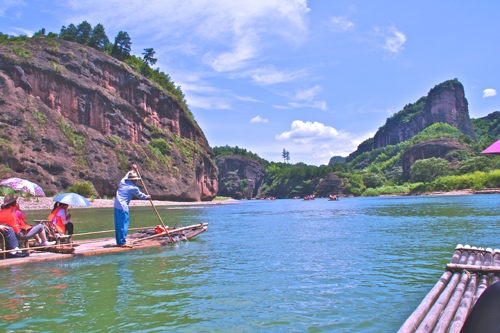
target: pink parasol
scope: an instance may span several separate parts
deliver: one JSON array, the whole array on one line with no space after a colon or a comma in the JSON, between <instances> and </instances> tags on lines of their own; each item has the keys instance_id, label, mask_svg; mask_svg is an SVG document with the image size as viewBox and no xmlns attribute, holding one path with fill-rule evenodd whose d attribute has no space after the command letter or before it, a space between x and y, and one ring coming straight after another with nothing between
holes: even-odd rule
<instances>
[{"instance_id":1,"label":"pink parasol","mask_svg":"<svg viewBox=\"0 0 500 333\"><path fill-rule=\"evenodd\" d=\"M498 140L483 151L482 150L481 154L500 154L500 140Z\"/></svg>"},{"instance_id":2,"label":"pink parasol","mask_svg":"<svg viewBox=\"0 0 500 333\"><path fill-rule=\"evenodd\" d=\"M40 186L30 181L18 178L8 178L10 179L1 180L0 185L7 186L12 188L16 191L20 191L27 192L35 196L41 196L45 197L45 193L44 192Z\"/></svg>"}]
</instances>

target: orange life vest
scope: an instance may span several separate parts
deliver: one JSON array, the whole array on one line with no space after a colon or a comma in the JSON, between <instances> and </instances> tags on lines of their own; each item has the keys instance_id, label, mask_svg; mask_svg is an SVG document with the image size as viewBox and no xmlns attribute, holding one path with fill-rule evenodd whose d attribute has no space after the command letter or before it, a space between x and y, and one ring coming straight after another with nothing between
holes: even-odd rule
<instances>
[{"instance_id":1,"label":"orange life vest","mask_svg":"<svg viewBox=\"0 0 500 333\"><path fill-rule=\"evenodd\" d=\"M65 209L59 206L52 212L50 214L47 219L52 221L56 224L55 225L57 232L63 235L65 234L65 226L61 218L62 217L57 216L60 210L64 210ZM66 215L66 211L64 211L65 213Z\"/></svg>"},{"instance_id":2,"label":"orange life vest","mask_svg":"<svg viewBox=\"0 0 500 333\"><path fill-rule=\"evenodd\" d=\"M10 208L1 209L0 212L0 222L1 224L5 224L13 228L13 229L16 234L20 232L22 230L29 230L33 228L34 227L30 225L25 223L24 219L18 218L17 220L15 215L16 211L18 211L17 207L8 207Z\"/></svg>"}]
</instances>

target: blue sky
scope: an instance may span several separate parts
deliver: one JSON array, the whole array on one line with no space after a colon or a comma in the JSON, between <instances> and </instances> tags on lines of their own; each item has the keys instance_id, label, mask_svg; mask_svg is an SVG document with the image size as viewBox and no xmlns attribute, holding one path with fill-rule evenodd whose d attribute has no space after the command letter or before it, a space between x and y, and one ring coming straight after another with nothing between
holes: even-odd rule
<instances>
[{"instance_id":1,"label":"blue sky","mask_svg":"<svg viewBox=\"0 0 500 333\"><path fill-rule=\"evenodd\" d=\"M457 78L463 83L471 117L479 118L499 109L499 89L500 1L476 1L454 0L426 1L244 0L153 0L146 1L112 0L44 1L0 0L0 32L14 35L25 34L30 35L42 28L59 33L61 26L86 20L93 26L102 23L111 42L120 30L127 31L132 39L132 53L140 56L144 48L153 47L157 53L157 66L181 86L190 108L212 147L226 145L243 147L270 161L280 161L283 147L290 152L291 163L303 162L314 165L327 164L332 155L349 155L364 139L372 136L388 117L427 93L434 85L449 79Z\"/></svg>"}]
</instances>

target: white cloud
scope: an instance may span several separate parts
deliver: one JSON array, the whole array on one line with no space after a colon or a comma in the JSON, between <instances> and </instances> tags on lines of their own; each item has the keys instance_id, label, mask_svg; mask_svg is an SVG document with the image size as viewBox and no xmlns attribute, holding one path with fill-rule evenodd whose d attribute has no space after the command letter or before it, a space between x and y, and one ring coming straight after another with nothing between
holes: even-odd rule
<instances>
[{"instance_id":1,"label":"white cloud","mask_svg":"<svg viewBox=\"0 0 500 333\"><path fill-rule=\"evenodd\" d=\"M331 17L328 23L329 26L332 31L337 32L344 32L349 30L353 28L355 24L347 20L348 19L344 16L339 16L335 17Z\"/></svg>"},{"instance_id":2,"label":"white cloud","mask_svg":"<svg viewBox=\"0 0 500 333\"><path fill-rule=\"evenodd\" d=\"M262 68L248 73L255 83L262 85L267 85L288 82L292 81L298 78L306 76L307 74L305 70L301 70L293 72L287 72L279 71L273 68Z\"/></svg>"},{"instance_id":3,"label":"white cloud","mask_svg":"<svg viewBox=\"0 0 500 333\"><path fill-rule=\"evenodd\" d=\"M323 111L327 111L328 110L327 103L324 101L313 101L315 102L307 103L298 103L292 102L288 103L289 106L293 108L314 108L319 109Z\"/></svg>"},{"instance_id":4,"label":"white cloud","mask_svg":"<svg viewBox=\"0 0 500 333\"><path fill-rule=\"evenodd\" d=\"M312 122L296 120L292 122L290 131L286 131L275 136L276 139L286 144L287 148L297 160L305 160L314 161L318 164L327 164L330 158L335 155L346 156L355 150L358 145L364 140L365 136L361 137L344 131L339 131L332 127L318 122Z\"/></svg>"},{"instance_id":5,"label":"white cloud","mask_svg":"<svg viewBox=\"0 0 500 333\"><path fill-rule=\"evenodd\" d=\"M266 123L268 122L268 119L261 118L259 114L258 116L255 117L250 120L251 123L257 123L261 122Z\"/></svg>"},{"instance_id":6,"label":"white cloud","mask_svg":"<svg viewBox=\"0 0 500 333\"><path fill-rule=\"evenodd\" d=\"M272 107L279 109L291 109L290 107L278 105L272 105Z\"/></svg>"},{"instance_id":7,"label":"white cloud","mask_svg":"<svg viewBox=\"0 0 500 333\"><path fill-rule=\"evenodd\" d=\"M483 98L487 97L491 97L496 95L497 93L495 89L485 89L483 92Z\"/></svg>"},{"instance_id":8,"label":"white cloud","mask_svg":"<svg viewBox=\"0 0 500 333\"><path fill-rule=\"evenodd\" d=\"M334 128L323 124L318 122L305 122L298 120L293 121L291 126L291 130L282 133L278 135L276 135L276 139L281 140L291 140L297 143L309 143L312 141L321 141L333 139L339 135L339 132Z\"/></svg>"},{"instance_id":9,"label":"white cloud","mask_svg":"<svg viewBox=\"0 0 500 333\"><path fill-rule=\"evenodd\" d=\"M211 110L217 109L220 110L231 110L233 109L231 105L231 100L227 98L214 96L209 96L189 95L189 98L187 98L189 107L194 107Z\"/></svg>"},{"instance_id":10,"label":"white cloud","mask_svg":"<svg viewBox=\"0 0 500 333\"><path fill-rule=\"evenodd\" d=\"M236 99L247 102L262 102L262 101L255 99L251 97L243 96L239 96L235 95Z\"/></svg>"},{"instance_id":11,"label":"white cloud","mask_svg":"<svg viewBox=\"0 0 500 333\"><path fill-rule=\"evenodd\" d=\"M407 40L407 38L405 34L397 30L395 26L390 27L385 29L378 28L378 27L373 30L375 35L383 38L383 42L381 47L395 54L399 53L404 49L404 45Z\"/></svg>"},{"instance_id":12,"label":"white cloud","mask_svg":"<svg viewBox=\"0 0 500 333\"><path fill-rule=\"evenodd\" d=\"M308 89L298 91L295 97L298 100L311 100L321 91L321 87L318 85L315 86L315 87Z\"/></svg>"},{"instance_id":13,"label":"white cloud","mask_svg":"<svg viewBox=\"0 0 500 333\"><path fill-rule=\"evenodd\" d=\"M398 53L402 51L404 48L403 46L407 39L407 38L403 33L399 31L398 31L394 26L389 28L389 34L385 39L385 43L383 47L385 49L389 51L394 53Z\"/></svg>"},{"instance_id":14,"label":"white cloud","mask_svg":"<svg viewBox=\"0 0 500 333\"><path fill-rule=\"evenodd\" d=\"M177 39L196 46L196 51L215 70L220 72L237 70L244 67L252 60L259 56L265 38L279 38L293 42L302 40L307 29L306 15L310 10L307 6L307 0L171 0L167 1L161 0L140 1L132 0L71 0L68 5L79 15L69 18L73 22L79 22L92 17L93 21L101 23L110 29L120 30L123 26L138 27L128 33L136 37L146 31L154 31L156 39Z\"/></svg>"}]
</instances>

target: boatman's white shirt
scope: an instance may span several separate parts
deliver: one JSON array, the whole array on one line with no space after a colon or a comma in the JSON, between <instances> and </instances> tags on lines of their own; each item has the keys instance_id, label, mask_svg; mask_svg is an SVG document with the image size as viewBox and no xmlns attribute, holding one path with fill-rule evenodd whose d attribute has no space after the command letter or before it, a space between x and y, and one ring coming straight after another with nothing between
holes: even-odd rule
<instances>
[{"instance_id":1,"label":"boatman's white shirt","mask_svg":"<svg viewBox=\"0 0 500 333\"><path fill-rule=\"evenodd\" d=\"M116 193L116 196L114 204L114 208L128 212L129 210L128 206L132 198L136 196L141 199L148 199L148 196L140 191L140 189L131 181L127 180L128 177L131 171L130 170L120 182L118 189Z\"/></svg>"}]
</instances>

